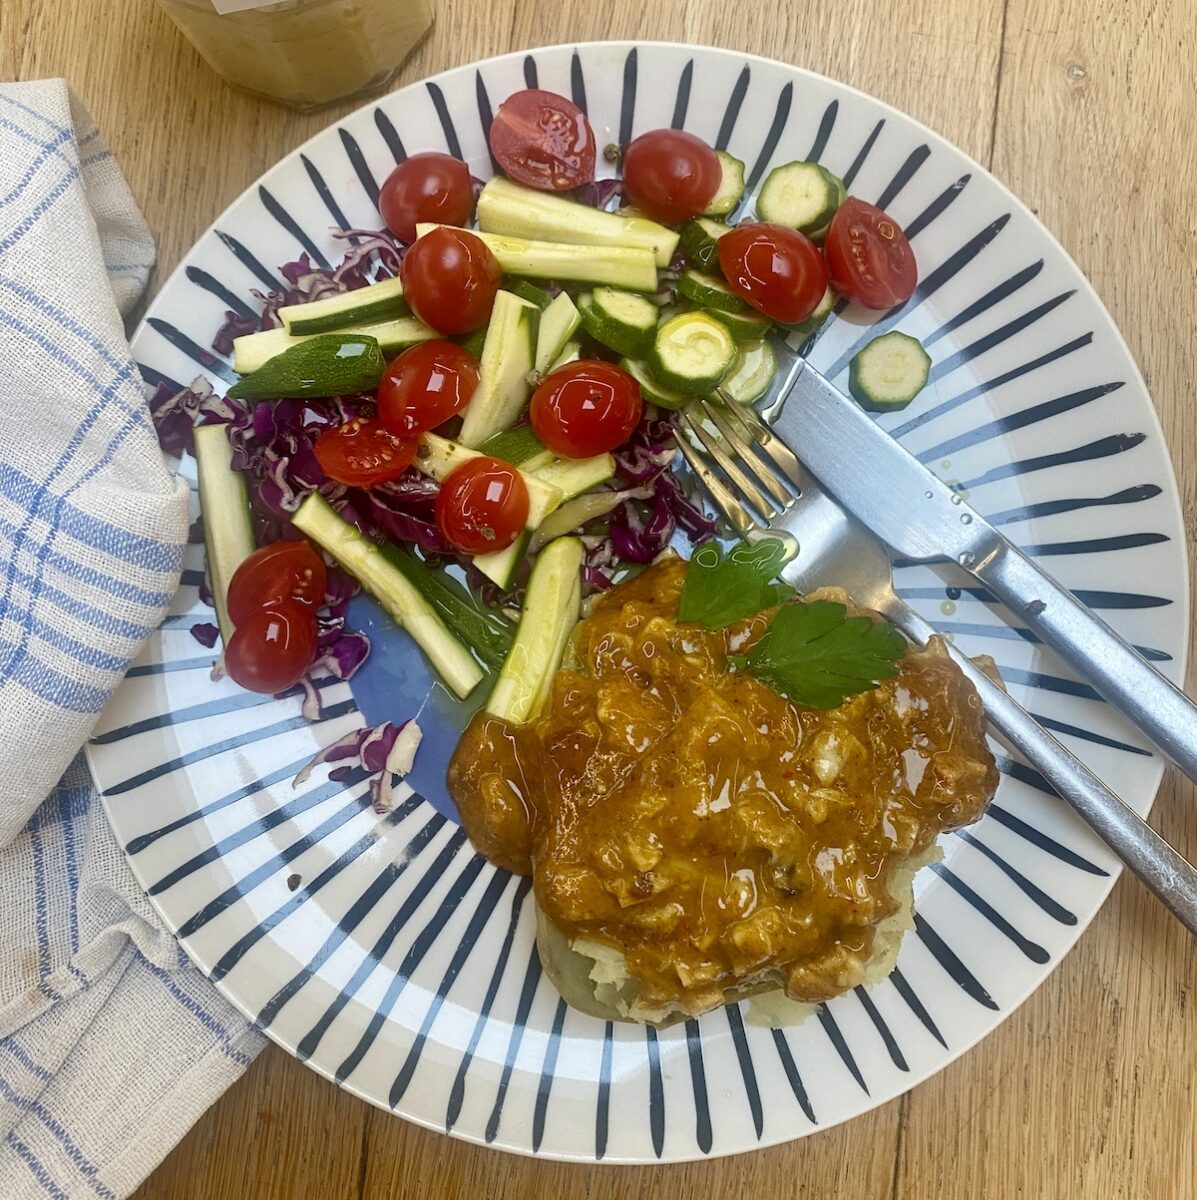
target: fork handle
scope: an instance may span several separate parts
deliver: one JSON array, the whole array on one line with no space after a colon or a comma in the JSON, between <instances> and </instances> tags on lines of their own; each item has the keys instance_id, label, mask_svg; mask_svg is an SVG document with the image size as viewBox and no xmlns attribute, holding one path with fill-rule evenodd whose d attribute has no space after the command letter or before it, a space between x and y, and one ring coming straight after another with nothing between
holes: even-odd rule
<instances>
[{"instance_id":1,"label":"fork handle","mask_svg":"<svg viewBox=\"0 0 1197 1200\"><path fill-rule=\"evenodd\" d=\"M1197 870L1024 709L950 643L948 653L978 690L989 722L1033 764L1058 793L1191 932L1197 933ZM913 610L895 597L884 615L918 644L924 644L936 631Z\"/></svg>"},{"instance_id":2,"label":"fork handle","mask_svg":"<svg viewBox=\"0 0 1197 1200\"><path fill-rule=\"evenodd\" d=\"M1197 782L1197 705L1146 661L1111 628L1006 539L997 536L988 552L967 568L1102 695L1172 759L1189 778Z\"/></svg>"}]
</instances>

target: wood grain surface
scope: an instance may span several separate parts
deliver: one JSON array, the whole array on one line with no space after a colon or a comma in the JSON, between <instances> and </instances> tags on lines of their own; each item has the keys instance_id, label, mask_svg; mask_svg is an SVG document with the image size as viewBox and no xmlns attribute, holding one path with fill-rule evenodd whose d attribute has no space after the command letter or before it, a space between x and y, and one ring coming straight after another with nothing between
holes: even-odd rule
<instances>
[{"instance_id":1,"label":"wood grain surface","mask_svg":"<svg viewBox=\"0 0 1197 1200\"><path fill-rule=\"evenodd\" d=\"M681 1195L912 1200L1027 1197L1167 1200L1197 1196L1197 990L1197 945L1135 882L1123 878L1098 918L1042 988L991 1036L935 1078L867 1116L796 1143L727 1160L658 1168L599 1168L532 1162L452 1141L371 1109L271 1046L137 1192L138 1200L397 1200L410 1197L600 1200ZM1145 374L1170 444L1190 529L1197 529L1197 429L1193 393L1197 370L1197 232L1191 190L1197 179L1197 99L1192 68L1197 32L1193 0L838 0L834 3L605 0L437 0L438 25L395 82L401 85L473 59L535 45L615 36L685 40L763 53L827 74L899 106L987 165L1037 212L1097 287ZM67 77L104 129L158 240L160 281L221 209L279 157L354 105L302 117L232 92L216 79L149 0L0 0L0 78ZM1197 793L1170 770L1152 822L1191 858L1197 854Z\"/></svg>"}]
</instances>

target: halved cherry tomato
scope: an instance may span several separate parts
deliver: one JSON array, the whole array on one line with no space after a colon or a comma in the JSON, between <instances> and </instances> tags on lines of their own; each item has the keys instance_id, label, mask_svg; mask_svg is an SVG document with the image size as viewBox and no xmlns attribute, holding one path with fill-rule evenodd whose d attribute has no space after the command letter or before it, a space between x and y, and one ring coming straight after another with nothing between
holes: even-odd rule
<instances>
[{"instance_id":1,"label":"halved cherry tomato","mask_svg":"<svg viewBox=\"0 0 1197 1200\"><path fill-rule=\"evenodd\" d=\"M718 257L721 270L730 288L764 314L784 324L796 324L810 316L826 292L828 272L822 256L809 238L794 229L770 223L749 223L737 227L718 240Z\"/></svg>"},{"instance_id":2,"label":"halved cherry tomato","mask_svg":"<svg viewBox=\"0 0 1197 1200\"><path fill-rule=\"evenodd\" d=\"M488 553L506 549L526 526L530 505L527 487L520 472L508 463L490 456L480 455L469 459L450 473L442 483L436 499L436 523L448 541L460 551L470 554Z\"/></svg>"},{"instance_id":3,"label":"halved cherry tomato","mask_svg":"<svg viewBox=\"0 0 1197 1200\"><path fill-rule=\"evenodd\" d=\"M700 214L714 196L721 180L721 168L714 150L700 138L683 130L661 129L645 133L631 142L623 154L623 181L628 198L635 207L654 219L669 224L679 223Z\"/></svg>"},{"instance_id":4,"label":"halved cherry tomato","mask_svg":"<svg viewBox=\"0 0 1197 1200\"><path fill-rule=\"evenodd\" d=\"M224 654L225 668L236 683L249 690L262 693L275 693L293 686L311 667L317 652L317 631L314 611L291 601L280 601L270 607L255 609L238 623Z\"/></svg>"},{"instance_id":5,"label":"halved cherry tomato","mask_svg":"<svg viewBox=\"0 0 1197 1200\"><path fill-rule=\"evenodd\" d=\"M500 106L490 128L489 140L492 153L504 171L520 183L543 190L563 191L594 180L596 155L595 137L586 116L579 107L561 95L541 89L526 89L512 94Z\"/></svg>"},{"instance_id":6,"label":"halved cherry tomato","mask_svg":"<svg viewBox=\"0 0 1197 1200\"><path fill-rule=\"evenodd\" d=\"M239 627L254 612L282 601L293 601L304 607L313 609L322 603L327 585L327 574L324 561L306 539L274 542L255 551L240 564L230 580L227 599L227 608L234 625Z\"/></svg>"},{"instance_id":7,"label":"halved cherry tomato","mask_svg":"<svg viewBox=\"0 0 1197 1200\"><path fill-rule=\"evenodd\" d=\"M627 440L639 422L643 411L643 402L638 383L631 375L610 363L599 360L579 360L549 374L534 391L530 404L530 421L536 434L548 449L563 457L586 458L613 450Z\"/></svg>"},{"instance_id":8,"label":"halved cherry tomato","mask_svg":"<svg viewBox=\"0 0 1197 1200\"><path fill-rule=\"evenodd\" d=\"M445 153L426 152L413 155L397 165L384 182L379 195L378 207L386 225L399 239L410 243L416 239L415 224L423 222L462 225L468 223L473 206L473 184L467 164Z\"/></svg>"},{"instance_id":9,"label":"halved cherry tomato","mask_svg":"<svg viewBox=\"0 0 1197 1200\"><path fill-rule=\"evenodd\" d=\"M385 428L380 421L368 418L354 418L340 426L321 434L314 445L314 453L323 471L333 480L351 486L367 489L398 477L414 460L417 442L399 438Z\"/></svg>"},{"instance_id":10,"label":"halved cherry tomato","mask_svg":"<svg viewBox=\"0 0 1197 1200\"><path fill-rule=\"evenodd\" d=\"M399 437L410 438L440 425L461 410L469 400L477 386L479 375L478 365L470 354L455 343L439 339L421 343L407 349L390 363L379 384L378 393L379 416L386 428Z\"/></svg>"},{"instance_id":11,"label":"halved cherry tomato","mask_svg":"<svg viewBox=\"0 0 1197 1200\"><path fill-rule=\"evenodd\" d=\"M462 229L441 226L418 238L408 249L402 261L401 272L405 297L417 316L442 334L450 335L470 332L487 323L502 277L498 263L490 249L474 234Z\"/></svg>"},{"instance_id":12,"label":"halved cherry tomato","mask_svg":"<svg viewBox=\"0 0 1197 1200\"><path fill-rule=\"evenodd\" d=\"M832 286L838 292L870 308L885 309L905 303L912 295L917 283L917 266L912 249L902 229L882 209L850 196L833 215L825 240L825 256Z\"/></svg>"}]
</instances>

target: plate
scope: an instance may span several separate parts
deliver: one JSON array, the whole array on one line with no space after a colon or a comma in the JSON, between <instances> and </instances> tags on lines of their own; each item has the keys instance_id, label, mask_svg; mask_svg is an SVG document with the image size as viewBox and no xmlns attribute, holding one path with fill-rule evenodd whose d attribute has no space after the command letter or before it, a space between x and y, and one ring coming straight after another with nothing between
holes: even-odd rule
<instances>
[{"instance_id":1,"label":"plate","mask_svg":"<svg viewBox=\"0 0 1197 1200\"><path fill-rule=\"evenodd\" d=\"M209 679L211 660L188 631L211 613L198 599L203 545L192 545L174 606L103 715L88 754L113 826L139 879L194 961L277 1042L358 1095L420 1124L511 1151L576 1160L655 1162L733 1153L802 1136L867 1111L933 1074L999 1024L1050 972L1096 912L1118 873L1117 862L1026 767L997 747L1003 778L992 810L979 825L943 839L944 861L919 879L916 926L889 981L835 999L799 1028L757 1028L734 1006L664 1032L603 1022L567 1008L539 967L528 882L497 872L472 852L444 790L443 773L461 718L412 647L367 598L355 601L355 621L374 636L375 653L352 684L325 684L323 720L307 724L295 699L270 700ZM931 385L906 411L881 418L897 437L1177 681L1183 674L1189 595L1180 509L1166 447L1142 380L1117 330L1080 272L1032 215L981 167L919 124L858 91L782 64L713 49L668 44L598 43L512 54L445 73L371 103L281 161L221 216L162 288L133 344L148 382L233 377L207 346L225 314L280 283L276 267L305 250L318 264L341 253L329 226L377 228L377 186L404 152L445 148L490 175L485 132L497 103L529 84L571 94L588 112L602 144L673 123L744 159L753 188L774 162L816 158L904 224L920 263L920 289L891 323L921 338L934 359ZM1013 693L1140 812L1148 810L1164 765L1139 737L958 568L897 564L898 592L970 653L992 653ZM393 813L377 818L358 784L329 784L322 771L297 789L290 780L318 748L364 722L414 716L426 732L416 768ZM879 315L852 310L828 323L810 358L836 382Z\"/></svg>"}]
</instances>

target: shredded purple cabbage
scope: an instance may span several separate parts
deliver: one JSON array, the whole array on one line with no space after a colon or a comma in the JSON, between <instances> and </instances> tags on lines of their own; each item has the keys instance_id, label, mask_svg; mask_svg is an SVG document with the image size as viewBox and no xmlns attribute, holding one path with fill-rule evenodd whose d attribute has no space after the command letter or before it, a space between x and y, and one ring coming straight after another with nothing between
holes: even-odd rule
<instances>
[{"instance_id":1,"label":"shredded purple cabbage","mask_svg":"<svg viewBox=\"0 0 1197 1200\"><path fill-rule=\"evenodd\" d=\"M259 545L299 536L289 518L305 497L315 490L374 541L397 536L437 551L448 549L434 522L435 485L414 471L381 489L368 492L348 488L327 478L315 458L313 446L318 435L358 415L371 415L376 411L372 397L342 397L323 400L285 400L251 405L215 395L207 381L200 379L175 394L160 385L150 403L164 448L178 455L194 447L191 433L194 423L224 422L233 447L233 465L252 476L251 501ZM345 629L348 599L359 590L355 580L334 568L329 573L329 589L318 615L318 655L311 672L348 680L367 659L371 645L366 635ZM191 633L207 648L214 647L219 632L211 623L198 622ZM305 685L304 714L319 716L319 696L314 687ZM200 585L200 600L212 604L206 578Z\"/></svg>"},{"instance_id":2,"label":"shredded purple cabbage","mask_svg":"<svg viewBox=\"0 0 1197 1200\"><path fill-rule=\"evenodd\" d=\"M319 764L327 762L343 764L330 771L329 779L345 783L357 768L371 773L369 791L374 809L381 814L389 811L393 806L392 786L394 776L406 774L410 770L421 739L420 728L413 722L407 721L396 724L388 722L351 731L316 754L293 779L292 787L299 787Z\"/></svg>"},{"instance_id":3,"label":"shredded purple cabbage","mask_svg":"<svg viewBox=\"0 0 1197 1200\"><path fill-rule=\"evenodd\" d=\"M177 392L160 383L148 401L163 449L176 457L195 450L192 431L196 424L224 423L233 449L232 464L251 477L250 495L258 544L299 536L289 518L309 494L319 492L338 513L373 541L419 544L429 562L454 555L434 521L437 484L412 469L394 481L367 491L342 485L324 475L313 450L317 437L354 417L375 417L376 400L368 395L252 403L216 395L209 381L201 376ZM715 525L686 493L671 469L676 455L673 421L649 405L641 425L616 456L619 506L580 531L587 552L582 575L587 592L609 587L623 564L649 564L665 549L679 528L696 544L714 535ZM213 351L228 357L236 337L281 326L279 308L359 288L399 273L406 246L386 230L332 230L351 244L337 268L314 267L306 253L278 268L287 286L267 294L253 291L262 308L258 316L229 312L213 340ZM364 634L346 628L348 601L359 590L355 579L332 567L326 596L318 614L318 654L304 681L303 715L318 719L322 701L312 676L323 674L348 681L370 656L370 641ZM404 726L387 723L350 734L318 755L295 782L301 782L318 762L355 758L375 776L369 787L376 809L387 810L393 770L386 770ZM593 207L613 209L624 199L622 181L604 178L577 189L574 198ZM472 583L497 604L522 590L527 571L504 596L466 560ZM661 274L662 288L653 299L662 304L673 300L680 257ZM201 621L192 627L193 636L206 648L214 648L220 634L216 625ZM420 731L413 725L397 761L411 757ZM200 600L212 603L206 581L200 585ZM350 769L345 765L331 772L334 779Z\"/></svg>"},{"instance_id":4,"label":"shredded purple cabbage","mask_svg":"<svg viewBox=\"0 0 1197 1200\"><path fill-rule=\"evenodd\" d=\"M625 194L622 180L617 178L607 178L589 182L578 187L572 194L576 201L585 205L602 209L610 209L616 207L623 201Z\"/></svg>"},{"instance_id":5,"label":"shredded purple cabbage","mask_svg":"<svg viewBox=\"0 0 1197 1200\"><path fill-rule=\"evenodd\" d=\"M397 480L368 491L340 488L341 495L333 497L322 489L326 497L343 518L356 526L372 540L379 542L387 540L415 544L432 553L448 553L451 549L435 522L436 483L410 470Z\"/></svg>"},{"instance_id":6,"label":"shredded purple cabbage","mask_svg":"<svg viewBox=\"0 0 1197 1200\"><path fill-rule=\"evenodd\" d=\"M179 391L173 393L166 384L158 384L148 401L150 411L162 448L169 454L179 457L185 452L193 452L193 425L234 421L243 411L238 402L215 394L211 383L201 375Z\"/></svg>"},{"instance_id":7,"label":"shredded purple cabbage","mask_svg":"<svg viewBox=\"0 0 1197 1200\"><path fill-rule=\"evenodd\" d=\"M319 436L355 417L374 417L377 411L375 398L363 395L318 399L290 399L252 403L216 396L207 380L199 379L175 394L161 384L149 402L163 448L176 456L193 449L192 429L195 423L222 423L228 426L233 466L251 475L251 502L255 518L255 531L260 543L295 537L290 517L309 494L318 490L334 509L374 541L392 540L417 544L431 553L448 553L450 548L435 523L436 483L413 469L394 481L367 491L347 487L326 477L315 456L314 445Z\"/></svg>"},{"instance_id":8,"label":"shredded purple cabbage","mask_svg":"<svg viewBox=\"0 0 1197 1200\"><path fill-rule=\"evenodd\" d=\"M208 649L213 649L220 635L219 629L215 624L204 622L193 624L190 628L191 633L201 645Z\"/></svg>"},{"instance_id":9,"label":"shredded purple cabbage","mask_svg":"<svg viewBox=\"0 0 1197 1200\"><path fill-rule=\"evenodd\" d=\"M340 569L332 568L328 572L328 581L322 605L317 614L317 657L312 668L313 673L324 672L340 680L349 680L368 658L371 647L367 635L346 628L349 600L361 590L355 578Z\"/></svg>"},{"instance_id":10,"label":"shredded purple cabbage","mask_svg":"<svg viewBox=\"0 0 1197 1200\"><path fill-rule=\"evenodd\" d=\"M671 469L678 452L674 440L674 423L650 405L642 422L627 443L616 454L616 478L628 486L628 495L605 519L605 528L592 533L582 531L585 548L584 582L588 590L599 590L612 585L614 573L622 563L648 564L664 551L679 527L695 545L715 536L716 524L685 492Z\"/></svg>"},{"instance_id":11,"label":"shredded purple cabbage","mask_svg":"<svg viewBox=\"0 0 1197 1200\"><path fill-rule=\"evenodd\" d=\"M349 249L339 265L332 273L332 281L341 290L352 290L399 274L406 245L388 230L349 229L331 231L332 236L341 239L356 240L356 244Z\"/></svg>"},{"instance_id":12,"label":"shredded purple cabbage","mask_svg":"<svg viewBox=\"0 0 1197 1200\"><path fill-rule=\"evenodd\" d=\"M212 348L219 354L227 358L232 356L234 349L233 343L236 338L253 333L262 328L261 316L245 315L226 309L225 320L218 330L212 341Z\"/></svg>"},{"instance_id":13,"label":"shredded purple cabbage","mask_svg":"<svg viewBox=\"0 0 1197 1200\"><path fill-rule=\"evenodd\" d=\"M398 275L406 247L387 230L335 229L330 231L333 237L355 241L336 268L314 267L307 253L279 268L289 288L265 293L253 288L252 295L262 304L262 312L257 318L228 311L224 322L213 338L212 349L226 357L232 353L234 338L250 333L279 327L282 323L277 311L282 307L311 301L358 288Z\"/></svg>"}]
</instances>

